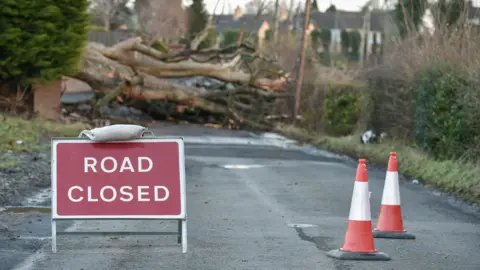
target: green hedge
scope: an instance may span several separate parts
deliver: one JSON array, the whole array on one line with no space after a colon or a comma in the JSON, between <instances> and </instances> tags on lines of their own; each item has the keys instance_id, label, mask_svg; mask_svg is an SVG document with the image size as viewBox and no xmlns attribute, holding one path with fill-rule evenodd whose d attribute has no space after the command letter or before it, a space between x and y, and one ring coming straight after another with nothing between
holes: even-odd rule
<instances>
[{"instance_id":1,"label":"green hedge","mask_svg":"<svg viewBox=\"0 0 480 270\"><path fill-rule=\"evenodd\" d=\"M314 48L318 48L318 47L323 45L322 36L321 30L315 29L310 34L311 41Z\"/></svg>"},{"instance_id":2,"label":"green hedge","mask_svg":"<svg viewBox=\"0 0 480 270\"><path fill-rule=\"evenodd\" d=\"M212 27L213 28L209 28L208 33L206 40L205 48L210 48L214 46L217 42L217 36L216 29Z\"/></svg>"},{"instance_id":3,"label":"green hedge","mask_svg":"<svg viewBox=\"0 0 480 270\"><path fill-rule=\"evenodd\" d=\"M358 83L348 83L342 84L337 83L333 84L330 84L326 90L323 103L323 110L322 117L326 132L331 135L340 136L351 134L354 130L360 118L360 114L363 110L363 106L365 106L365 85Z\"/></svg>"},{"instance_id":4,"label":"green hedge","mask_svg":"<svg viewBox=\"0 0 480 270\"><path fill-rule=\"evenodd\" d=\"M269 30L266 30L265 35L265 40L267 41L271 41L273 35L273 31L271 29L267 29Z\"/></svg>"},{"instance_id":5,"label":"green hedge","mask_svg":"<svg viewBox=\"0 0 480 270\"><path fill-rule=\"evenodd\" d=\"M236 29L228 29L224 31L223 35L223 39L221 43L221 47L227 47L236 43L239 35L240 31Z\"/></svg>"},{"instance_id":6,"label":"green hedge","mask_svg":"<svg viewBox=\"0 0 480 270\"><path fill-rule=\"evenodd\" d=\"M421 75L416 98L415 121L415 141L419 147L436 157L442 159L458 158L465 154L473 147L474 140L480 133L477 128L477 124L480 120L476 117L471 117L471 114L476 112L467 109L469 101L466 97L470 93L475 91L473 83L457 72L451 68L442 66L430 69Z\"/></svg>"},{"instance_id":7,"label":"green hedge","mask_svg":"<svg viewBox=\"0 0 480 270\"><path fill-rule=\"evenodd\" d=\"M220 45L222 47L227 47L231 45L234 45L237 41L240 33L240 29L226 29L223 33L223 39ZM256 35L252 35L248 32L244 30L242 38L242 42L244 42L248 39L250 41L256 41Z\"/></svg>"},{"instance_id":8,"label":"green hedge","mask_svg":"<svg viewBox=\"0 0 480 270\"><path fill-rule=\"evenodd\" d=\"M478 161L480 156L480 111L478 104L480 97L480 92L477 87L479 83L478 79L456 68L437 64L418 74L415 79L403 80L398 76L393 78L391 69L370 78L368 86L370 102L369 125L380 131L388 133L390 137L396 138L421 149L435 158L442 160L451 159L455 160L459 159L473 161Z\"/></svg>"}]
</instances>

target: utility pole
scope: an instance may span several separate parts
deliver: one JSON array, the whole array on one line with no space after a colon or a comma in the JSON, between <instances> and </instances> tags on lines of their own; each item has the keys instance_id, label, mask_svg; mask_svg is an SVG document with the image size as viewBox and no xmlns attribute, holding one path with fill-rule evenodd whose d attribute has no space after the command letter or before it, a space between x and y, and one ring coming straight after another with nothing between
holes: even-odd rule
<instances>
[{"instance_id":1,"label":"utility pole","mask_svg":"<svg viewBox=\"0 0 480 270\"><path fill-rule=\"evenodd\" d=\"M297 71L297 76L295 100L295 105L294 107L292 123L295 124L296 122L300 107L300 102L302 85L303 81L303 75L305 58L305 54L308 42L307 41L308 37L307 36L307 32L309 24L310 14L311 0L305 0L305 9L304 22L302 39L301 44L301 48L299 53L300 55L300 60L299 65Z\"/></svg>"},{"instance_id":2,"label":"utility pole","mask_svg":"<svg viewBox=\"0 0 480 270\"><path fill-rule=\"evenodd\" d=\"M273 18L273 23L272 40L274 45L276 45L278 33L279 23L279 0L276 0L275 2Z\"/></svg>"}]
</instances>

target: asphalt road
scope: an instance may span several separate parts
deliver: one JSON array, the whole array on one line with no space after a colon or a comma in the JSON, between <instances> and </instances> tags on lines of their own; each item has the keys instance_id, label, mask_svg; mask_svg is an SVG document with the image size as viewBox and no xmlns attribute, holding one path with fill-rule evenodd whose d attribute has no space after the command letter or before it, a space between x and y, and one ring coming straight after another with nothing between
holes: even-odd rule
<instances>
[{"instance_id":1,"label":"asphalt road","mask_svg":"<svg viewBox=\"0 0 480 270\"><path fill-rule=\"evenodd\" d=\"M99 269L254 269L291 270L295 269L346 270L407 269L411 270L446 269L480 269L480 216L450 203L448 198L411 182L401 182L401 194L404 223L408 231L416 235L417 240L375 240L376 249L389 254L393 260L387 262L339 261L326 257L324 252L341 247L345 234L356 166L354 161L307 147L302 147L271 136L257 136L249 133L179 126L157 126L154 130L157 135L186 135L186 151L188 232L189 252L183 255L175 236L59 236L57 254L51 254L49 214L37 214L2 213L0 217L15 230L2 234L0 241L0 269L94 270ZM101 230L152 231L156 230L175 231L176 222L142 221L87 221L89 222L62 223L58 229L72 231ZM369 174L373 219L378 216L385 172L370 165ZM237 169L234 165L253 165Z\"/></svg>"}]
</instances>

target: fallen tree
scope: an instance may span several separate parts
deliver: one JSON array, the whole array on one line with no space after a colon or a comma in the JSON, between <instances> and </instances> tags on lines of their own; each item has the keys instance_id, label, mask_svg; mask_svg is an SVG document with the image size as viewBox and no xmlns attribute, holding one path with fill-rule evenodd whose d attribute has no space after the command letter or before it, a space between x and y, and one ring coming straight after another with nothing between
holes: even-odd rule
<instances>
[{"instance_id":1,"label":"fallen tree","mask_svg":"<svg viewBox=\"0 0 480 270\"><path fill-rule=\"evenodd\" d=\"M183 51L162 53L143 43L141 37L133 38L119 43L110 48L97 43L88 43L82 68L74 77L88 83L98 94L98 98L95 102L94 107L96 109L113 101L126 102L134 106L140 106L145 103L134 101L165 101L177 105L177 112L187 108L219 116L225 121L247 124L259 128L266 128L270 118L266 118L269 108L276 99L288 97L285 86L289 81L289 75L281 70L275 63L274 59L269 59L259 54L254 47L243 43L220 49L212 49L196 50L200 40L206 36L201 32L189 49ZM209 89L192 87L170 81L168 78L183 78L201 76L213 78L235 86L229 89L225 88Z\"/></svg>"}]
</instances>

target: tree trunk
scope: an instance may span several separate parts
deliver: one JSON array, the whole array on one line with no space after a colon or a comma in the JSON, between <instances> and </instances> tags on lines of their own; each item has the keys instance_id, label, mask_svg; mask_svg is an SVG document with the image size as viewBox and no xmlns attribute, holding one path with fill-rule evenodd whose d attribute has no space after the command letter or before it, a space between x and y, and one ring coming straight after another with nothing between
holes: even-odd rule
<instances>
[{"instance_id":1,"label":"tree trunk","mask_svg":"<svg viewBox=\"0 0 480 270\"><path fill-rule=\"evenodd\" d=\"M36 84L34 87L34 111L37 117L42 119L53 120L59 120L61 115L60 98L61 100L61 80L59 80L46 84Z\"/></svg>"},{"instance_id":2,"label":"tree trunk","mask_svg":"<svg viewBox=\"0 0 480 270\"><path fill-rule=\"evenodd\" d=\"M89 43L84 58L83 69L73 77L88 83L94 90L106 94L96 105L101 106L119 96L129 99L140 100L162 100L216 114L228 115L239 120L244 112L253 113L260 108L253 108L252 102L260 99L272 101L276 98L285 96L284 87L289 75L276 68L273 75L259 77L260 71L244 69L242 57L252 49L244 45L232 48L218 49L209 49L197 51L186 51L178 53L168 53L164 54L143 44L139 38L134 38L120 43L110 48L94 43ZM196 88L172 82L161 78L170 77L192 77L202 76L215 78L219 80L237 85L235 89L226 90L219 89L207 90L203 88ZM256 52L250 53L251 57L249 64L255 61L263 63L262 69L269 63L274 66L273 61L262 57ZM272 73L272 69L267 71L268 75Z\"/></svg>"}]
</instances>

